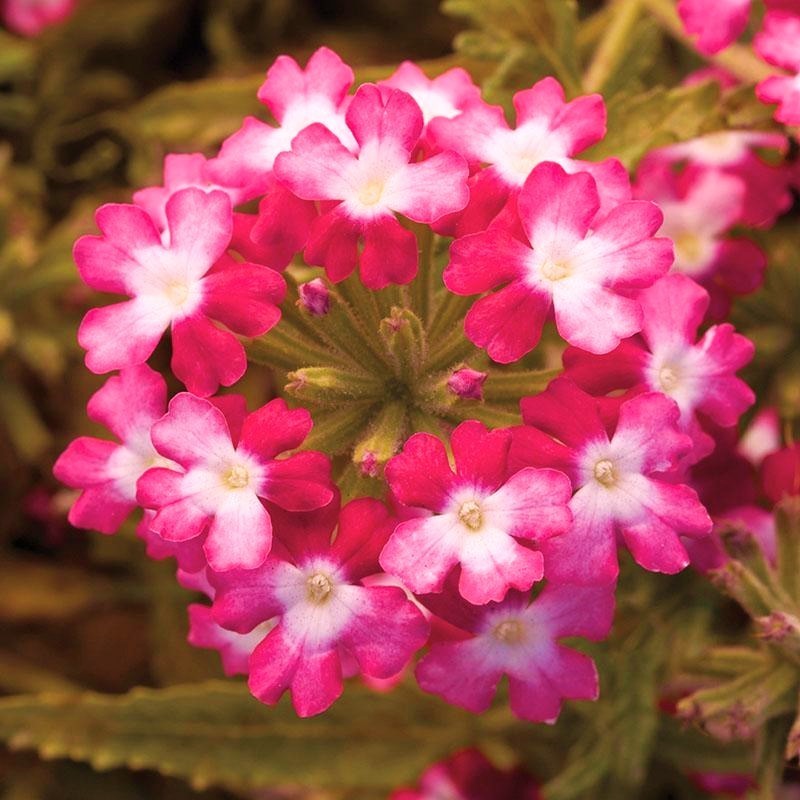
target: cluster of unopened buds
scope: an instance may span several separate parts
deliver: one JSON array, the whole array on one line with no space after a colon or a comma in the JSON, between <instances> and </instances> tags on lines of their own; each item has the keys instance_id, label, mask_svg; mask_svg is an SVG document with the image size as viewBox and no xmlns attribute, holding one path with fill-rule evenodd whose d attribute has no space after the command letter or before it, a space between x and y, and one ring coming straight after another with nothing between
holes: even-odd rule
<instances>
[{"instance_id":1,"label":"cluster of unopened buds","mask_svg":"<svg viewBox=\"0 0 800 800\"><path fill-rule=\"evenodd\" d=\"M210 161L198 154L166 156L163 185L142 189L129 204L107 204L96 212L100 233L77 241L74 260L89 287L127 299L89 311L78 332L90 371L117 372L89 401L88 417L111 430L117 441L80 437L59 458L54 471L63 482L82 491L69 516L74 525L112 534L138 505L144 510L138 530L152 556L177 558L179 582L210 597L211 605L190 605L190 642L220 651L227 674L247 673L252 694L271 705L287 690L299 715L320 714L337 699L348 676L382 689L401 679L413 661L420 688L477 713L488 708L504 675L513 712L525 720L553 722L565 699L596 699L599 677L592 660L562 639L602 640L611 629L620 548L645 570L677 574L695 558L707 569L724 557L711 536L715 520L766 514L721 479L711 464L736 451L736 425L755 397L736 373L753 357L753 344L722 320L733 296L758 287L765 259L753 243L726 236L733 225L769 225L790 203L788 171L763 161L754 148L785 149L786 139L732 132L657 151L645 162L634 187L619 160L585 161L580 154L605 136L606 112L599 94L566 100L559 82L549 77L514 95L515 125L484 99L466 72L455 68L433 79L406 62L389 79L351 91L355 76L336 54L322 47L303 69L290 57L277 58L258 94L275 121L248 118ZM249 360L276 397L248 413L243 396L217 392L243 378ZM169 330L172 374L187 388L168 400L167 380L147 364ZM764 454L762 429L750 435L747 452Z\"/></svg>"}]
</instances>

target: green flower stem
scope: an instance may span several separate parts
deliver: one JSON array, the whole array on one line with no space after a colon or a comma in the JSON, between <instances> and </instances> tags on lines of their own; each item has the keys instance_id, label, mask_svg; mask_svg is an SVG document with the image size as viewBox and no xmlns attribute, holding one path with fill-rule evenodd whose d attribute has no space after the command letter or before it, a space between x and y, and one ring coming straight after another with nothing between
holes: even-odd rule
<instances>
[{"instance_id":1,"label":"green flower stem","mask_svg":"<svg viewBox=\"0 0 800 800\"><path fill-rule=\"evenodd\" d=\"M585 92L600 92L618 69L625 56L631 41L631 37L641 12L642 0L617 0L611 7L611 18L595 51L583 80Z\"/></svg>"},{"instance_id":2,"label":"green flower stem","mask_svg":"<svg viewBox=\"0 0 800 800\"><path fill-rule=\"evenodd\" d=\"M353 442L365 428L377 409L376 404L370 401L358 401L350 400L339 404L337 408L327 409L313 415L314 426L303 444L303 449L321 450L332 456L340 455L349 451Z\"/></svg>"},{"instance_id":3,"label":"green flower stem","mask_svg":"<svg viewBox=\"0 0 800 800\"><path fill-rule=\"evenodd\" d=\"M256 363L270 367L288 370L295 368L300 364L317 365L326 364L351 365L351 360L339 352L334 352L308 339L284 319L280 324L263 336L245 344L248 359Z\"/></svg>"}]
</instances>

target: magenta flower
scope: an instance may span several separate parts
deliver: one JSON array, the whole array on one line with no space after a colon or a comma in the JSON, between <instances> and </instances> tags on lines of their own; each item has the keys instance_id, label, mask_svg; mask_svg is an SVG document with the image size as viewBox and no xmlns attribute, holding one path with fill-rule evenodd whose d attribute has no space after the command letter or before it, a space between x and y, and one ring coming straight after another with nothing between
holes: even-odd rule
<instances>
[{"instance_id":1,"label":"magenta flower","mask_svg":"<svg viewBox=\"0 0 800 800\"><path fill-rule=\"evenodd\" d=\"M614 584L588 587L548 585L532 602L527 594L511 592L503 602L476 607L457 598L439 595L423 600L433 611L458 629L465 638L454 641L436 642L417 666L416 675L421 689L441 696L448 702L478 713L488 709L501 678L508 675L510 707L517 717L536 722L556 722L563 699L598 699L598 674L592 658L558 643L561 638L581 636L597 642L606 637L612 625L614 606Z\"/></svg>"},{"instance_id":2,"label":"magenta flower","mask_svg":"<svg viewBox=\"0 0 800 800\"><path fill-rule=\"evenodd\" d=\"M172 370L194 394L209 396L221 385L231 385L245 373L247 363L243 346L232 333L216 327L211 320L218 320L236 333L249 337L263 334L278 322L285 286L280 274L259 265L237 262L225 255L232 237L232 217L230 200L223 192L186 188L172 195L166 205L169 241L165 246L156 227L144 210L133 205L113 204L102 206L95 215L102 235L80 237L73 254L83 281L96 290L129 295L128 301L88 311L78 331L79 343L87 350L86 363L91 371L101 373L143 363L149 358L165 331L172 328Z\"/></svg>"},{"instance_id":3,"label":"magenta flower","mask_svg":"<svg viewBox=\"0 0 800 800\"><path fill-rule=\"evenodd\" d=\"M708 315L715 320L726 318L729 311L732 297L753 292L762 284L767 260L762 250L748 238L728 236L730 229L741 221L747 189L744 179L737 175L714 170L690 169L677 176L666 162L653 160L639 172L635 193L638 197L655 201L665 216L659 233L673 240L675 247L674 271L690 276L709 291L711 302Z\"/></svg>"},{"instance_id":4,"label":"magenta flower","mask_svg":"<svg viewBox=\"0 0 800 800\"><path fill-rule=\"evenodd\" d=\"M151 438L158 452L177 463L184 472L161 468L150 470L138 481L139 504L156 511L149 527L163 539L181 542L207 533L204 549L210 567L215 570L252 569L264 563L272 546L272 524L270 512L262 503L262 498L288 511L306 511L322 507L333 499L329 461L322 453L308 451L277 459L280 454L298 448L311 430L311 416L303 409L289 410L280 398L271 401L242 420L240 430L230 424L223 413L210 401L183 392L172 399L168 412L152 429Z\"/></svg>"},{"instance_id":5,"label":"magenta flower","mask_svg":"<svg viewBox=\"0 0 800 800\"><path fill-rule=\"evenodd\" d=\"M26 37L35 37L46 28L63 21L71 15L78 0L0 0L0 15L4 24L12 31Z\"/></svg>"},{"instance_id":6,"label":"magenta flower","mask_svg":"<svg viewBox=\"0 0 800 800\"><path fill-rule=\"evenodd\" d=\"M436 227L446 234L461 236L486 229L495 218L506 219L513 215L517 196L534 167L546 161L558 163L567 173L588 172L595 176L604 212L620 202L631 198L627 172L616 158L597 163L578 160L573 157L605 136L606 128L606 111L601 95L586 95L566 103L563 89L555 78L547 77L538 82L531 88L514 94L517 125L514 130L509 127L502 108L483 103L470 105L464 113L451 119L436 119L429 125L432 141L440 148L453 150L463 155L476 171L470 180L470 200L463 212L440 221ZM486 169L476 169L482 164L488 164Z\"/></svg>"},{"instance_id":7,"label":"magenta flower","mask_svg":"<svg viewBox=\"0 0 800 800\"><path fill-rule=\"evenodd\" d=\"M508 451L511 434L505 430L488 431L480 422L468 421L459 425L450 436L456 471L451 469L443 442L426 433L415 434L386 466L386 477L394 497L406 506L426 508L433 514L405 520L398 525L379 558L386 572L398 576L413 592L435 592L441 590L446 578L457 564L461 567L458 590L469 603L480 604L502 600L509 588L527 590L543 576L542 554L526 546L565 532L572 521L567 507L572 491L568 477L554 470L525 468L508 478Z\"/></svg>"},{"instance_id":8,"label":"magenta flower","mask_svg":"<svg viewBox=\"0 0 800 800\"><path fill-rule=\"evenodd\" d=\"M408 283L416 276L418 261L416 237L396 219L395 212L417 222L431 223L446 214L460 210L468 203L467 166L461 156L448 150L417 162L412 159L424 127L420 108L406 92L364 84L358 91L346 111L346 122L360 148L355 156L324 125L316 124L305 129L293 140L291 152L279 154L275 162L276 175L293 193L304 200L336 203L313 222L304 254L309 263L324 266L332 282L342 281L359 265L362 280L368 288L379 289L391 283Z\"/></svg>"},{"instance_id":9,"label":"magenta flower","mask_svg":"<svg viewBox=\"0 0 800 800\"><path fill-rule=\"evenodd\" d=\"M674 399L680 410L680 428L690 435L694 443L692 460L696 461L713 451L714 442L702 428L697 415L701 414L723 427L733 426L756 399L753 391L735 373L753 359L754 347L750 340L736 332L730 323L711 326L698 341L697 334L709 304L709 294L688 277L672 273L638 295L645 313L641 337L624 342L613 352L604 356L594 356L570 347L565 354L564 361L568 376L587 391L598 394L635 387L639 391L659 391Z\"/></svg>"},{"instance_id":10,"label":"magenta flower","mask_svg":"<svg viewBox=\"0 0 800 800\"><path fill-rule=\"evenodd\" d=\"M778 103L774 118L779 122L789 125L800 125L800 6L792 10L775 9L766 11L761 31L755 36L754 45L757 53L768 63L788 70L792 74L772 76L761 81L756 87L756 94L763 103Z\"/></svg>"},{"instance_id":11,"label":"magenta flower","mask_svg":"<svg viewBox=\"0 0 800 800\"><path fill-rule=\"evenodd\" d=\"M136 482L145 471L156 464L170 465L169 461L159 456L151 442L150 433L153 424L162 417L166 409L167 386L164 378L146 365L138 365L124 370L117 376L111 377L90 399L86 409L89 418L107 428L118 438L119 442L81 436L71 442L55 463L53 471L57 479L71 487L83 490L69 511L69 522L76 527L93 529L107 534L114 533L136 506Z\"/></svg>"},{"instance_id":12,"label":"magenta flower","mask_svg":"<svg viewBox=\"0 0 800 800\"><path fill-rule=\"evenodd\" d=\"M265 704L274 704L287 689L298 714L305 717L321 713L339 697L343 689L343 662L355 663L363 675L384 680L398 674L428 638L428 621L403 590L395 586L364 585L362 580L381 571L376 558L394 523L382 503L365 497L351 502L340 511L338 532L332 545L329 524L296 532L281 533L286 549L276 547L276 551L260 569L212 574L211 580L217 591L213 607L214 617L223 627L244 634L268 620L277 619L277 624L254 651L250 659L249 688Z\"/></svg>"},{"instance_id":13,"label":"magenta flower","mask_svg":"<svg viewBox=\"0 0 800 800\"><path fill-rule=\"evenodd\" d=\"M715 0L712 7L708 0L680 0L678 10L687 33L696 37L696 47L702 54L711 55L721 51L741 36L747 26L750 12L751 0Z\"/></svg>"},{"instance_id":14,"label":"magenta flower","mask_svg":"<svg viewBox=\"0 0 800 800\"><path fill-rule=\"evenodd\" d=\"M662 223L662 214L653 203L641 201L622 202L605 216L598 216L600 201L594 179L584 172L569 176L558 164L544 163L534 169L519 194L518 207L524 233L521 240L499 226L455 240L451 248L451 260L444 273L445 285L456 294L471 295L505 285L499 292L477 301L467 315L464 328L470 340L487 351L493 360L506 364L520 359L538 343L544 323L552 307L559 334L572 344L594 353L610 352L624 339L641 330L643 321L641 304L630 296L630 289L647 287L667 272L673 259L671 241L652 237Z\"/></svg>"},{"instance_id":15,"label":"magenta flower","mask_svg":"<svg viewBox=\"0 0 800 800\"><path fill-rule=\"evenodd\" d=\"M601 416L601 404L566 378L558 378L539 396L524 398L521 403L525 426L515 429L510 454L511 466L556 466L570 475L576 491L570 503L574 523L567 533L542 542L546 578L559 582L583 584L604 584L617 579L618 567L616 551L618 534L640 566L654 572L677 573L689 564L689 558L679 536L701 537L710 533L712 521L693 489L683 484L670 482L666 473L674 469L691 448L692 440L678 429L679 409L674 401L660 393L644 393L620 403L616 424L607 426Z\"/></svg>"}]
</instances>

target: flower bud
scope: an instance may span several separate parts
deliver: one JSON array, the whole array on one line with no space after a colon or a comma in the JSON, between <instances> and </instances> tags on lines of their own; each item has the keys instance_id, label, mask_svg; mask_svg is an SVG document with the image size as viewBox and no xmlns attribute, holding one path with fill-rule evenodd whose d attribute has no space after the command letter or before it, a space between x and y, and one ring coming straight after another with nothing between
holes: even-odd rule
<instances>
[{"instance_id":1,"label":"flower bud","mask_svg":"<svg viewBox=\"0 0 800 800\"><path fill-rule=\"evenodd\" d=\"M324 316L330 311L330 293L325 283L319 277L298 286L299 298L298 305L304 309L313 316Z\"/></svg>"},{"instance_id":2,"label":"flower bud","mask_svg":"<svg viewBox=\"0 0 800 800\"><path fill-rule=\"evenodd\" d=\"M449 390L462 399L469 399L482 400L483 396L482 387L487 378L488 373L482 372L467 367L463 367L453 371L452 375L447 379L447 386Z\"/></svg>"}]
</instances>

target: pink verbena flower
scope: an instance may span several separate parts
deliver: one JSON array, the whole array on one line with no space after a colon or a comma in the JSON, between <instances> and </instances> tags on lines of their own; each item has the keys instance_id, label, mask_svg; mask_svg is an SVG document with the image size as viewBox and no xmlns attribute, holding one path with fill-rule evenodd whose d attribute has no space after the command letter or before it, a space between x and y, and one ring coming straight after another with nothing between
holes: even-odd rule
<instances>
[{"instance_id":1,"label":"pink verbena flower","mask_svg":"<svg viewBox=\"0 0 800 800\"><path fill-rule=\"evenodd\" d=\"M753 292L762 284L767 259L762 250L748 238L728 236L729 230L741 220L747 189L744 179L736 175L712 170L687 169L678 177L666 162L652 160L640 171L634 191L637 197L655 201L665 216L659 233L673 240L675 247L674 271L686 274L706 288L711 298L708 314L711 319L720 320L727 317L733 297Z\"/></svg>"},{"instance_id":2,"label":"pink verbena flower","mask_svg":"<svg viewBox=\"0 0 800 800\"><path fill-rule=\"evenodd\" d=\"M263 703L274 704L288 688L298 715L305 717L323 712L339 697L343 689L343 656L353 659L362 673L375 678L390 678L402 670L413 655L427 640L429 627L424 615L399 587L362 584L363 579L381 571L376 558L394 523L381 502L363 497L346 505L340 512L338 532L332 545L329 526L321 525L318 530L303 530L300 535L279 532L285 547L276 545L274 554L259 569L210 575L217 592L213 607L215 619L226 628L245 634L266 620L277 618L277 625L255 649L250 659L249 688Z\"/></svg>"},{"instance_id":3,"label":"pink verbena flower","mask_svg":"<svg viewBox=\"0 0 800 800\"><path fill-rule=\"evenodd\" d=\"M157 511L150 523L151 529L167 541L186 541L207 532L203 547L210 566L213 570L252 569L264 563L272 544L272 524L270 512L262 503L262 499L290 511L306 511L322 507L333 499L329 461L321 452L301 452L283 459L277 456L301 445L313 426L310 415L305 409L289 410L283 400L275 399L248 415L241 423L241 431L233 430L222 412L210 401L182 392L171 400L167 415L152 427L151 438L158 452L176 462L184 472L161 468L150 470L139 479L138 498L141 505Z\"/></svg>"},{"instance_id":4,"label":"pink verbena flower","mask_svg":"<svg viewBox=\"0 0 800 800\"><path fill-rule=\"evenodd\" d=\"M479 750L471 748L459 752L429 767L423 774L416 789L397 789L392 794L389 800L541 800L541 796L534 780L526 771L519 767L509 770L500 770L488 761Z\"/></svg>"},{"instance_id":5,"label":"pink verbena flower","mask_svg":"<svg viewBox=\"0 0 800 800\"><path fill-rule=\"evenodd\" d=\"M58 23L70 16L77 4L77 0L0 0L0 15L4 24L12 31L26 37L35 37L46 28Z\"/></svg>"},{"instance_id":6,"label":"pink verbena flower","mask_svg":"<svg viewBox=\"0 0 800 800\"><path fill-rule=\"evenodd\" d=\"M513 217L516 198L533 168L545 161L558 163L567 173L588 172L595 177L604 211L631 197L627 172L616 158L597 163L578 160L573 157L605 136L606 128L606 112L602 97L597 94L583 96L566 103L563 87L553 77L546 77L529 89L515 93L513 100L517 118L516 129L509 128L502 108L483 103L469 106L464 113L451 119L435 119L430 124L430 136L438 147L461 153L476 171L470 181L470 200L463 212L440 221L435 227L443 233L460 236L483 230L496 218ZM484 169L477 169L482 164L489 165Z\"/></svg>"},{"instance_id":7,"label":"pink verbena flower","mask_svg":"<svg viewBox=\"0 0 800 800\"><path fill-rule=\"evenodd\" d=\"M430 122L436 118L452 119L467 109L481 104L481 95L479 87L475 85L470 76L465 70L459 67L452 68L432 79L428 78L420 67L410 61L403 61L390 77L377 83L381 86L401 90L411 95L421 110L426 132ZM425 143L431 145L430 138L423 135Z\"/></svg>"},{"instance_id":8,"label":"pink verbena flower","mask_svg":"<svg viewBox=\"0 0 800 800\"><path fill-rule=\"evenodd\" d=\"M126 518L136 507L136 483L140 476L155 464L172 464L157 453L149 437L152 426L166 411L167 388L164 378L143 364L123 369L118 376L111 377L89 400L86 410L89 418L107 428L118 438L118 442L83 436L74 440L58 458L53 469L56 478L66 485L83 490L69 512L69 522L76 527L93 529L108 534L115 532Z\"/></svg>"},{"instance_id":9,"label":"pink verbena flower","mask_svg":"<svg viewBox=\"0 0 800 800\"><path fill-rule=\"evenodd\" d=\"M790 125L800 124L800 5L794 12L783 10L768 10L764 18L762 28L754 39L754 46L758 54L768 63L789 70L790 75L772 76L761 81L756 87L756 94L762 102L779 104L774 116L777 121Z\"/></svg>"},{"instance_id":10,"label":"pink verbena flower","mask_svg":"<svg viewBox=\"0 0 800 800\"><path fill-rule=\"evenodd\" d=\"M277 623L275 619L266 621L247 633L241 634L224 628L214 619L211 607L198 603L193 603L188 606L189 625L187 640L193 647L217 650L220 657L225 675L229 676L249 674L249 658L255 648L274 627ZM188 573L179 568L177 576L178 581L184 588L204 594L213 601L216 592L213 585L209 582L206 569L200 572Z\"/></svg>"},{"instance_id":11,"label":"pink verbena flower","mask_svg":"<svg viewBox=\"0 0 800 800\"><path fill-rule=\"evenodd\" d=\"M217 320L244 337L262 335L278 322L286 284L278 273L259 265L240 263L225 255L232 237L232 212L229 198L223 192L187 188L172 194L166 206L170 243L165 246L154 223L144 210L133 205L113 204L103 205L95 214L101 236L83 236L76 242L74 256L83 281L96 290L129 295L128 301L88 311L78 331L78 340L87 351L86 364L92 372L101 373L146 362L167 328L172 330L172 371L194 393L208 396L221 385L231 385L245 373L247 362L243 346L232 333L216 327L211 320Z\"/></svg>"},{"instance_id":12,"label":"pink verbena flower","mask_svg":"<svg viewBox=\"0 0 800 800\"><path fill-rule=\"evenodd\" d=\"M717 132L655 150L641 164L639 173L649 171L653 161L684 162L696 169L709 170L712 175L727 174L740 178L746 187L740 222L749 226L767 228L773 225L777 217L791 207L793 198L790 188L793 172L783 164L770 164L758 155L757 150L772 151L773 155L784 156L788 150L788 138L783 134L753 131L741 131L734 130Z\"/></svg>"},{"instance_id":13,"label":"pink verbena flower","mask_svg":"<svg viewBox=\"0 0 800 800\"><path fill-rule=\"evenodd\" d=\"M367 84L361 86L346 111L346 122L359 146L355 155L322 124L311 125L294 138L291 151L279 155L274 162L276 175L292 192L304 200L336 203L313 222L304 254L307 263L324 266L331 281L343 281L358 265L363 283L371 289L380 289L391 283L408 284L416 275L418 263L417 238L396 219L396 213L418 222L430 223L465 206L470 196L466 180L469 169L461 156L449 150L418 161L411 161L423 130L422 111L406 92Z\"/></svg>"},{"instance_id":14,"label":"pink verbena flower","mask_svg":"<svg viewBox=\"0 0 800 800\"><path fill-rule=\"evenodd\" d=\"M451 441L456 471L451 469L443 442L428 433L416 433L405 444L402 452L387 462L386 477L394 497L406 506L428 508L432 515L405 520L398 525L379 557L384 570L398 577L415 593L440 591L448 575L456 565L460 565L459 593L471 603L478 604L502 600L509 588L528 589L543 576L542 554L526 546L565 532L572 521L567 505L572 493L568 477L554 470L523 469L509 477L507 461L511 434L505 430L488 431L480 422L466 421L453 430Z\"/></svg>"},{"instance_id":15,"label":"pink verbena flower","mask_svg":"<svg viewBox=\"0 0 800 800\"><path fill-rule=\"evenodd\" d=\"M354 81L353 71L330 48L322 47L313 53L303 70L291 56L281 55L275 60L258 92L258 98L269 110L279 125L275 127L253 117L247 117L241 129L225 140L218 156L209 163L208 178L225 186L240 187L246 200L253 199L274 188L272 172L277 154L289 150L293 139L301 130L314 123L324 124L345 147L355 150L357 145L345 123L344 114L349 99L347 94Z\"/></svg>"},{"instance_id":16,"label":"pink verbena flower","mask_svg":"<svg viewBox=\"0 0 800 800\"><path fill-rule=\"evenodd\" d=\"M248 633L242 634L227 630L214 620L211 607L194 602L188 606L189 624L188 643L195 647L218 650L225 676L244 675L249 674L249 660L252 652L276 624L273 620L263 623Z\"/></svg>"},{"instance_id":17,"label":"pink verbena flower","mask_svg":"<svg viewBox=\"0 0 800 800\"><path fill-rule=\"evenodd\" d=\"M614 580L619 572L616 551L618 534L640 566L655 572L677 573L690 562L679 535L698 537L709 534L712 522L693 489L684 484L669 482L664 474L674 469L692 446L691 438L679 431L679 408L673 400L660 393L641 394L620 403L616 424L603 422L600 402L581 390L568 377L554 380L540 396L522 398L521 405L525 425L514 429L509 464L518 468L526 465L558 467L570 476L576 491L570 505L574 523L567 533L542 542L546 578L554 581L583 584L601 584Z\"/></svg>"},{"instance_id":18,"label":"pink verbena flower","mask_svg":"<svg viewBox=\"0 0 800 800\"><path fill-rule=\"evenodd\" d=\"M614 605L614 585L586 587L550 584L532 602L527 594L511 591L503 602L473 607L455 597L438 595L423 599L426 605L462 632L462 640L436 642L417 666L416 675L421 689L441 696L448 702L478 713L488 710L501 677L508 676L510 706L516 716L531 721L553 723L559 715L563 699L596 699L598 695L598 677L594 663L588 656L558 644L561 638L579 636L595 641L605 638L612 624Z\"/></svg>"},{"instance_id":19,"label":"pink verbena flower","mask_svg":"<svg viewBox=\"0 0 800 800\"><path fill-rule=\"evenodd\" d=\"M739 439L736 451L757 467L763 462L765 457L779 449L781 445L780 417L776 408L771 405L758 410L750 423Z\"/></svg>"},{"instance_id":20,"label":"pink verbena flower","mask_svg":"<svg viewBox=\"0 0 800 800\"><path fill-rule=\"evenodd\" d=\"M696 46L700 52L709 55L717 53L725 48L741 36L747 26L750 12L751 0L716 0L712 3L707 0L680 0L678 10L687 33L696 37Z\"/></svg>"},{"instance_id":21,"label":"pink verbena flower","mask_svg":"<svg viewBox=\"0 0 800 800\"><path fill-rule=\"evenodd\" d=\"M754 344L727 323L711 326L698 341L697 332L708 308L709 294L686 275L670 274L638 295L644 311L642 336L624 342L613 352L604 356L591 355L573 348L564 353L564 362L568 375L584 389L597 394L634 387L638 390L662 392L673 399L680 408L680 427L693 438L694 446L692 458L695 462L710 453L714 445L710 436L702 430L698 413L723 427L735 426L742 414L755 402L754 392L735 374L753 358Z\"/></svg>"},{"instance_id":22,"label":"pink verbena flower","mask_svg":"<svg viewBox=\"0 0 800 800\"><path fill-rule=\"evenodd\" d=\"M552 307L559 334L572 344L594 353L610 352L624 339L640 331L643 323L640 303L630 296L630 289L647 287L667 272L673 259L671 241L652 237L662 223L662 214L654 204L642 200L620 203L605 216L598 216L600 201L595 180L587 173L568 174L556 163L544 163L535 168L519 193L518 208L524 233L520 239L498 226L456 240L451 247L451 260L444 273L445 285L456 294L471 295L506 284L499 292L477 301L466 316L465 331L470 340L487 351L491 358L502 363L514 362L534 348L541 336L542 328Z\"/></svg>"}]
</instances>

